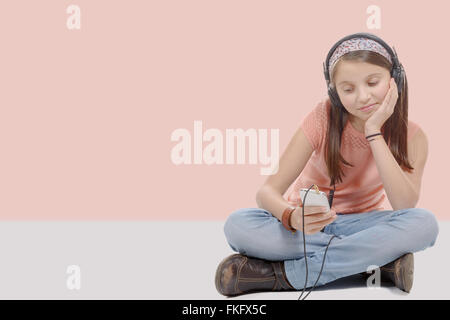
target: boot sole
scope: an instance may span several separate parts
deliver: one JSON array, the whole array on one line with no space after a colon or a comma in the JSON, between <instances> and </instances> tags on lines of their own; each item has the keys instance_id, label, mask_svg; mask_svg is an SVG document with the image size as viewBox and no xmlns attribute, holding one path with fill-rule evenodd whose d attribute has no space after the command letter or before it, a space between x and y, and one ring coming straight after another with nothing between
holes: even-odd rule
<instances>
[{"instance_id":1,"label":"boot sole","mask_svg":"<svg viewBox=\"0 0 450 320\"><path fill-rule=\"evenodd\" d=\"M393 266L389 268L383 267L384 271L389 273L389 277L394 283L396 287L408 293L409 293L413 285L414 257L412 253L407 253L401 257L396 260Z\"/></svg>"},{"instance_id":2,"label":"boot sole","mask_svg":"<svg viewBox=\"0 0 450 320\"><path fill-rule=\"evenodd\" d=\"M409 294L413 284L414 264L414 257L412 253L407 253L409 254L404 255L402 259L397 263L395 267L396 271L395 273L398 277L396 284L396 286L398 281L398 287Z\"/></svg>"}]
</instances>

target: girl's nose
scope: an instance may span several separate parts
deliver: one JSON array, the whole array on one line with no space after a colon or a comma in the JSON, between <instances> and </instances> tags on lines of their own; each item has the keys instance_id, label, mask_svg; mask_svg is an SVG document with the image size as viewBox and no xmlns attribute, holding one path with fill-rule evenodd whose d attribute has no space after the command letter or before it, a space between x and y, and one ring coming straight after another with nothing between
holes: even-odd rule
<instances>
[{"instance_id":1,"label":"girl's nose","mask_svg":"<svg viewBox=\"0 0 450 320\"><path fill-rule=\"evenodd\" d=\"M370 100L370 94L368 90L366 89L361 89L361 91L359 91L359 102L360 100L361 104L365 104L363 103L366 102L368 103Z\"/></svg>"}]
</instances>

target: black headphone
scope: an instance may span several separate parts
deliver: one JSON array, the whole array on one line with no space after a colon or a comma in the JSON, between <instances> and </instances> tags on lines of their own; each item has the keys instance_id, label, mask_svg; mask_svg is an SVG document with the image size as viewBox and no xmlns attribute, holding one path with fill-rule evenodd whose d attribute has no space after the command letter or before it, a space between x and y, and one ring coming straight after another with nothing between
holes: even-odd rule
<instances>
[{"instance_id":1,"label":"black headphone","mask_svg":"<svg viewBox=\"0 0 450 320\"><path fill-rule=\"evenodd\" d=\"M335 50L341 43L347 40L354 38L359 38L361 37L370 39L375 41L382 45L387 51L391 57L393 64L392 69L390 73L394 79L397 85L399 96L403 86L404 78L405 74L404 69L402 65L399 61L394 47L392 50L389 45L385 43L382 39L373 34L367 33L356 33L347 36L338 41L330 50L323 65L325 79L326 79L327 88L331 103L335 106L343 107L338 95L336 89L331 88L330 77L328 67L329 61Z\"/></svg>"}]
</instances>

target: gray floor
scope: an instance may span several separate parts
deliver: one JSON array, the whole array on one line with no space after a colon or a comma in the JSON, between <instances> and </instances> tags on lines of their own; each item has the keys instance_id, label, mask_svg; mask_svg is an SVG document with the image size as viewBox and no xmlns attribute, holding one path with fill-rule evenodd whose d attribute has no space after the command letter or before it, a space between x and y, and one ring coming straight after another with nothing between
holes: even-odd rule
<instances>
[{"instance_id":1,"label":"gray floor","mask_svg":"<svg viewBox=\"0 0 450 320\"><path fill-rule=\"evenodd\" d=\"M235 298L225 298L216 291L214 284L215 270L220 261L233 252L228 246L223 235L223 222L48 222L4 222L0 223L0 299L213 299L288 299L297 300L301 292L266 292L243 295ZM308 300L323 299L450 299L450 294L447 289L450 281L447 275L450 265L448 257L450 242L450 222L440 222L440 233L435 246L415 254L415 273L413 290L408 294L383 281L380 288L369 289L361 276L357 275L341 279L317 288L308 296Z\"/></svg>"}]
</instances>

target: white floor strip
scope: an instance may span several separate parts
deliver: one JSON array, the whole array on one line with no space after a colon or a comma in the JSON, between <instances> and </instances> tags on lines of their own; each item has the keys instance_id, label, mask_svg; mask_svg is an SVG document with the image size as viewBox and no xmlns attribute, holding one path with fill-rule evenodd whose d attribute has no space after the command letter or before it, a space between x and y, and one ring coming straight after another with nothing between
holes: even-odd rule
<instances>
[{"instance_id":1,"label":"white floor strip","mask_svg":"<svg viewBox=\"0 0 450 320\"><path fill-rule=\"evenodd\" d=\"M17 222L1 221L0 229L0 299L227 299L217 292L214 285L215 268L223 258L233 253L226 242L223 232L223 222L147 222ZM414 283L411 293L407 294L390 285L383 283L381 288L369 290L362 277L356 276L340 279L316 289L309 295L309 299L450 299L449 281L450 260L448 256L450 241L450 222L440 222L440 232L435 246L415 254L415 272ZM300 292L265 292L243 295L233 299L298 299Z\"/></svg>"}]
</instances>

